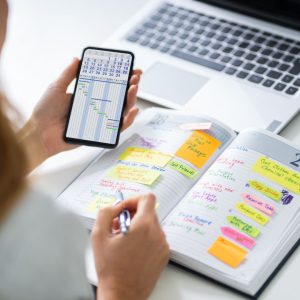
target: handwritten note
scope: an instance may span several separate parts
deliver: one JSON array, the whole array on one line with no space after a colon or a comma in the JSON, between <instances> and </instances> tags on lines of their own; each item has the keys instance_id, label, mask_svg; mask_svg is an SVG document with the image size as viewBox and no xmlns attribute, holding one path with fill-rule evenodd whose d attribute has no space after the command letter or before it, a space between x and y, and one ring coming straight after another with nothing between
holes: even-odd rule
<instances>
[{"instance_id":1,"label":"handwritten note","mask_svg":"<svg viewBox=\"0 0 300 300\"><path fill-rule=\"evenodd\" d=\"M221 143L218 140L206 133L201 131L194 131L181 147L177 150L176 155L191 163L196 167L201 168L214 153L217 149Z\"/></svg>"},{"instance_id":2,"label":"handwritten note","mask_svg":"<svg viewBox=\"0 0 300 300\"><path fill-rule=\"evenodd\" d=\"M218 238L208 250L209 253L228 265L233 268L237 268L244 260L248 252L235 244L222 237L218 237Z\"/></svg>"},{"instance_id":3,"label":"handwritten note","mask_svg":"<svg viewBox=\"0 0 300 300\"><path fill-rule=\"evenodd\" d=\"M92 200L86 208L86 211L91 212L96 212L101 208L111 205L116 201L115 197L112 195L98 195Z\"/></svg>"},{"instance_id":4,"label":"handwritten note","mask_svg":"<svg viewBox=\"0 0 300 300\"><path fill-rule=\"evenodd\" d=\"M259 229L258 229L255 227L234 216L228 216L227 219L229 223L237 228L248 235L254 238L256 238L260 233Z\"/></svg>"},{"instance_id":5,"label":"handwritten note","mask_svg":"<svg viewBox=\"0 0 300 300\"><path fill-rule=\"evenodd\" d=\"M271 199L275 201L280 201L281 197L282 197L282 193L272 188L271 188L260 182L255 180L250 180L248 183L251 188L261 193Z\"/></svg>"},{"instance_id":6,"label":"handwritten note","mask_svg":"<svg viewBox=\"0 0 300 300\"><path fill-rule=\"evenodd\" d=\"M235 204L238 211L262 225L264 225L269 221L269 217L266 216L250 206L244 203L240 202L239 202Z\"/></svg>"},{"instance_id":7,"label":"handwritten note","mask_svg":"<svg viewBox=\"0 0 300 300\"><path fill-rule=\"evenodd\" d=\"M129 147L120 155L119 160L135 162L153 165L163 167L171 160L172 156L172 155L159 152L154 150L143 148L131 147Z\"/></svg>"},{"instance_id":8,"label":"handwritten note","mask_svg":"<svg viewBox=\"0 0 300 300\"><path fill-rule=\"evenodd\" d=\"M233 172L225 171L227 170L217 169L211 169L206 173L209 175L214 177L218 177L224 180L231 181L236 181L235 177Z\"/></svg>"},{"instance_id":9,"label":"handwritten note","mask_svg":"<svg viewBox=\"0 0 300 300\"><path fill-rule=\"evenodd\" d=\"M247 203L260 210L268 215L272 216L275 211L275 207L272 205L258 198L253 195L245 193L244 194L243 192L242 197L245 201Z\"/></svg>"},{"instance_id":10,"label":"handwritten note","mask_svg":"<svg viewBox=\"0 0 300 300\"><path fill-rule=\"evenodd\" d=\"M107 175L108 177L119 180L123 180L133 182L135 182L148 185L152 185L156 179L160 176L161 172L154 170L142 168L123 165L117 165L112 169L111 169Z\"/></svg>"},{"instance_id":11,"label":"handwritten note","mask_svg":"<svg viewBox=\"0 0 300 300\"><path fill-rule=\"evenodd\" d=\"M191 178L195 177L198 173L198 171L181 162L173 160L171 161L170 161L168 165L173 169L177 170L179 172L185 176L189 178Z\"/></svg>"},{"instance_id":12,"label":"handwritten note","mask_svg":"<svg viewBox=\"0 0 300 300\"><path fill-rule=\"evenodd\" d=\"M255 246L256 242L256 241L245 235L239 232L228 226L223 226L225 227L221 227L221 230L222 234L240 244L244 246L249 249L251 249Z\"/></svg>"},{"instance_id":13,"label":"handwritten note","mask_svg":"<svg viewBox=\"0 0 300 300\"><path fill-rule=\"evenodd\" d=\"M253 167L253 171L254 171L267 178L283 186L293 192L300 194L300 174L268 158L264 157L260 157L256 162Z\"/></svg>"}]
</instances>

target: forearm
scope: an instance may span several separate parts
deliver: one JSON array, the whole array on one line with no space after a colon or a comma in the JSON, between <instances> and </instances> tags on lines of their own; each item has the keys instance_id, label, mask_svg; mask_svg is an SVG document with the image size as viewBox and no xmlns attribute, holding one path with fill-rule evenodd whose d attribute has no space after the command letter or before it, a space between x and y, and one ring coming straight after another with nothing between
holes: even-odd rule
<instances>
[{"instance_id":1,"label":"forearm","mask_svg":"<svg viewBox=\"0 0 300 300\"><path fill-rule=\"evenodd\" d=\"M24 150L28 161L28 173L29 173L33 170L45 160L48 158L40 137L38 130L32 123L31 121L28 121L21 130L17 133L19 143Z\"/></svg>"}]
</instances>

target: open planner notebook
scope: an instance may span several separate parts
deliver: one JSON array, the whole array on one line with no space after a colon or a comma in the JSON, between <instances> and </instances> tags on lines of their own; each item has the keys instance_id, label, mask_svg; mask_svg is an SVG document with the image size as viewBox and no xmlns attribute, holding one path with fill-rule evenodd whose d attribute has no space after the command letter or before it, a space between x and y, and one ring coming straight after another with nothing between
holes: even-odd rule
<instances>
[{"instance_id":1,"label":"open planner notebook","mask_svg":"<svg viewBox=\"0 0 300 300\"><path fill-rule=\"evenodd\" d=\"M300 149L286 140L266 131L251 129L242 132L238 135L225 125L207 116L194 116L188 113L152 108L143 112L132 127L123 134L120 145L115 150L103 151L62 193L57 199L60 204L66 206L80 215L88 228L92 227L99 208L115 203L115 190L120 189L126 198L142 193L153 192L157 197L156 210L171 249L171 260L248 295L254 296L259 294L268 279L298 241L300 236Z\"/></svg>"}]
</instances>

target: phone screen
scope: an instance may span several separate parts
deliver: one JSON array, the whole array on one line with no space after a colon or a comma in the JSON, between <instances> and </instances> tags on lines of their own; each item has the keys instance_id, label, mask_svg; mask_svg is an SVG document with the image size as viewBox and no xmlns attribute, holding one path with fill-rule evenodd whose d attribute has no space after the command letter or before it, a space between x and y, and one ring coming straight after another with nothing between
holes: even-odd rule
<instances>
[{"instance_id":1,"label":"phone screen","mask_svg":"<svg viewBox=\"0 0 300 300\"><path fill-rule=\"evenodd\" d=\"M123 111L129 85L129 77L132 70L133 60L133 54L129 52L103 49L97 48L86 48L83 53L81 64L76 84L68 122L65 133L65 139L70 142L89 145L93 145L111 148L117 145L119 137Z\"/></svg>"}]
</instances>

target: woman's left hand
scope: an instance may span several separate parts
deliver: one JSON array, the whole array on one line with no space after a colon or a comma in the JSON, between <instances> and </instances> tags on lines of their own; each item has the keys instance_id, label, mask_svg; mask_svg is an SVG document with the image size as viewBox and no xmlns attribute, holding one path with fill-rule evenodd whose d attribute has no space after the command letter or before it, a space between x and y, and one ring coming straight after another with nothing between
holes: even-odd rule
<instances>
[{"instance_id":1,"label":"woman's left hand","mask_svg":"<svg viewBox=\"0 0 300 300\"><path fill-rule=\"evenodd\" d=\"M74 58L72 62L61 74L56 81L50 85L35 108L29 121L36 131L45 154L47 158L62 151L73 149L77 145L67 144L63 139L63 134L66 124L72 94L67 93L67 89L71 82L75 79L79 65L79 59ZM132 124L138 112L138 108L136 106L136 100L138 85L142 71L140 70L134 70L132 77L130 79L130 85L127 96L127 100L122 129L123 131Z\"/></svg>"}]
</instances>

